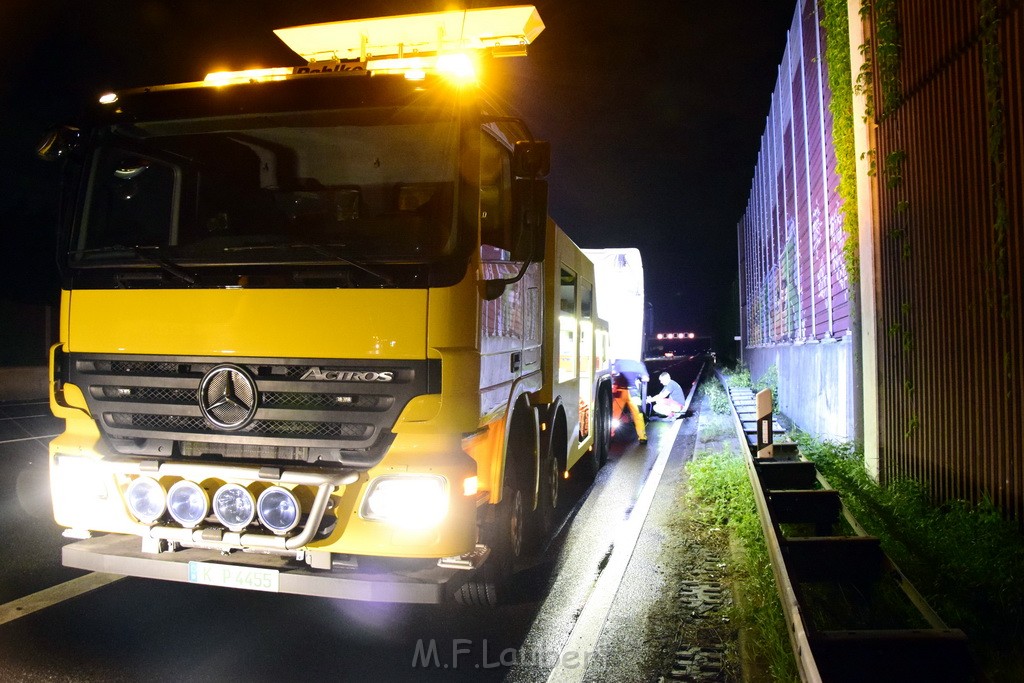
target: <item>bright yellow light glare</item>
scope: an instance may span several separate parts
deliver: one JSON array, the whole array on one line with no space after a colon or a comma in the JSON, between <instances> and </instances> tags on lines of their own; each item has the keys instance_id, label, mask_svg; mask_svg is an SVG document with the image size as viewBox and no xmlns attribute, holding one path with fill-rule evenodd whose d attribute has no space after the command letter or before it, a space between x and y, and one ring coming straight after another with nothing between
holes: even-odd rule
<instances>
[{"instance_id":1,"label":"bright yellow light glare","mask_svg":"<svg viewBox=\"0 0 1024 683\"><path fill-rule=\"evenodd\" d=\"M469 55L465 53L450 53L437 56L436 68L438 72L450 78L463 82L471 82L476 80L476 67L473 61Z\"/></svg>"},{"instance_id":2,"label":"bright yellow light glare","mask_svg":"<svg viewBox=\"0 0 1024 683\"><path fill-rule=\"evenodd\" d=\"M426 76L426 72L421 69L412 69L404 73L406 80L415 80L413 81L425 80Z\"/></svg>"},{"instance_id":3,"label":"bright yellow light glare","mask_svg":"<svg viewBox=\"0 0 1024 683\"><path fill-rule=\"evenodd\" d=\"M463 494L466 496L475 496L478 492L478 476L471 476L463 480Z\"/></svg>"},{"instance_id":4,"label":"bright yellow light glare","mask_svg":"<svg viewBox=\"0 0 1024 683\"><path fill-rule=\"evenodd\" d=\"M100 104L112 104L118 101L118 96L114 93L105 93L99 99Z\"/></svg>"},{"instance_id":5,"label":"bright yellow light glare","mask_svg":"<svg viewBox=\"0 0 1024 683\"><path fill-rule=\"evenodd\" d=\"M396 57L394 58L374 59L367 62L366 69L371 72L378 73L406 74L410 72L423 71L427 70L431 68L429 61L421 57Z\"/></svg>"},{"instance_id":6,"label":"bright yellow light glare","mask_svg":"<svg viewBox=\"0 0 1024 683\"><path fill-rule=\"evenodd\" d=\"M238 71L220 71L207 74L204 80L204 85L219 86L257 81L263 81L282 80L293 73L292 67L278 67L274 68L253 69Z\"/></svg>"}]
</instances>

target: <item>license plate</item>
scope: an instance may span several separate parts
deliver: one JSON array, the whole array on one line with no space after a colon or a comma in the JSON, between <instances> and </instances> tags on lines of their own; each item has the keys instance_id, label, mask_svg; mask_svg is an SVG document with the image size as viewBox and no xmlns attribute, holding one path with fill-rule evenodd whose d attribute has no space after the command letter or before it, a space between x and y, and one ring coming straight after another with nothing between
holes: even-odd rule
<instances>
[{"instance_id":1,"label":"license plate","mask_svg":"<svg viewBox=\"0 0 1024 683\"><path fill-rule=\"evenodd\" d=\"M189 561L188 582L206 585L272 592L279 592L279 570L230 565L225 564Z\"/></svg>"}]
</instances>

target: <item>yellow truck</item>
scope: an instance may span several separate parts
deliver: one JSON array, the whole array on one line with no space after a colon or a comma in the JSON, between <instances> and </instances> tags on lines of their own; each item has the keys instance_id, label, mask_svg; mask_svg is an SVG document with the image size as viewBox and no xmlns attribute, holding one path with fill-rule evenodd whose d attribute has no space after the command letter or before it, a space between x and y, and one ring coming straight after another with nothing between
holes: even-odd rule
<instances>
[{"instance_id":1,"label":"yellow truck","mask_svg":"<svg viewBox=\"0 0 1024 683\"><path fill-rule=\"evenodd\" d=\"M202 584L370 601L496 603L532 547L542 547L564 479L584 468L592 475L607 457L610 410L607 327L596 315L593 265L546 214L549 148L486 90L486 73L497 57L522 55L544 26L532 5L298 26L275 33L307 62L303 66L209 74L204 81L117 91L103 95L79 124L55 129L40 146L40 155L63 163L60 233L62 285L59 342L51 349L52 410L67 426L49 445L53 516L71 542L63 549L63 564L89 570Z\"/></svg>"}]
</instances>

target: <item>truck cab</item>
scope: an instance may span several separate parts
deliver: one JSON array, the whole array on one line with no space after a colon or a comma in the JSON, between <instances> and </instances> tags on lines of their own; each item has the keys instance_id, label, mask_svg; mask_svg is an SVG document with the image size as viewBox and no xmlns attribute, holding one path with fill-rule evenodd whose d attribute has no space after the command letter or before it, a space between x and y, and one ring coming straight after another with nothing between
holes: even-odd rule
<instances>
[{"instance_id":1,"label":"truck cab","mask_svg":"<svg viewBox=\"0 0 1024 683\"><path fill-rule=\"evenodd\" d=\"M40 147L43 156L63 163L59 260L62 278L60 339L51 352L51 407L67 427L50 445L54 518L76 542L64 548L69 566L171 580L366 600L495 602L533 533L542 533L558 498L558 482L575 469L600 466L607 449L608 411L607 328L594 312L592 265L546 214L548 147L476 80L490 58L522 53L543 27L534 7L521 6L283 28L278 35L306 60L305 66L210 74L202 81L106 93L77 124L59 129Z\"/></svg>"}]
</instances>

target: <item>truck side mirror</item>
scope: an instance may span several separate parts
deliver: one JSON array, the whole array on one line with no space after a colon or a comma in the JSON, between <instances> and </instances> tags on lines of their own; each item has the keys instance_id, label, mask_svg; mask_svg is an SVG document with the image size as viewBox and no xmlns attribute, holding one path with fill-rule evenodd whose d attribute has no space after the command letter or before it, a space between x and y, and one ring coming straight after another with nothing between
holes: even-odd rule
<instances>
[{"instance_id":1,"label":"truck side mirror","mask_svg":"<svg viewBox=\"0 0 1024 683\"><path fill-rule=\"evenodd\" d=\"M515 178L528 178L533 179L546 177L550 170L550 144L546 141L522 140L516 142L514 147L512 172Z\"/></svg>"},{"instance_id":2,"label":"truck side mirror","mask_svg":"<svg viewBox=\"0 0 1024 683\"><path fill-rule=\"evenodd\" d=\"M543 141L517 141L514 147L512 169L514 178L512 190L513 232L518 236L511 258L517 261L541 261L544 257L547 217L548 189L545 178L550 171L550 144Z\"/></svg>"},{"instance_id":3,"label":"truck side mirror","mask_svg":"<svg viewBox=\"0 0 1024 683\"><path fill-rule=\"evenodd\" d=\"M79 129L69 126L63 126L50 130L37 146L36 151L38 157L46 161L56 161L61 159L70 152L78 148L81 141L81 133Z\"/></svg>"},{"instance_id":4,"label":"truck side mirror","mask_svg":"<svg viewBox=\"0 0 1024 683\"><path fill-rule=\"evenodd\" d=\"M513 232L518 236L511 254L512 260L538 262L543 260L546 235L548 189L546 180L518 178L513 181L512 203L513 217Z\"/></svg>"}]
</instances>

